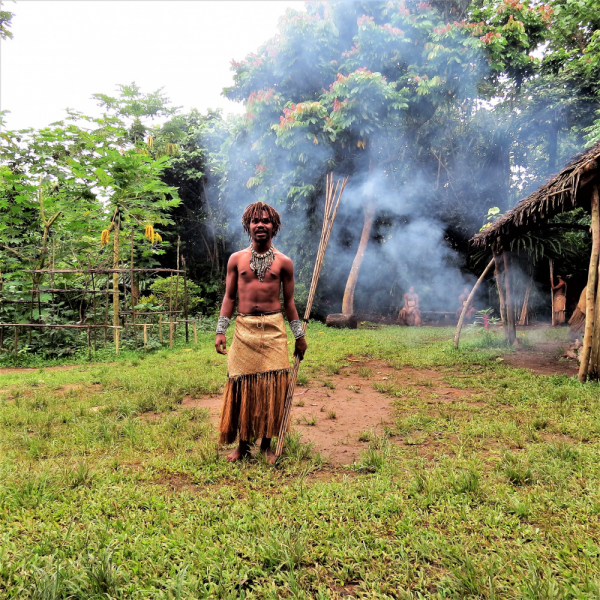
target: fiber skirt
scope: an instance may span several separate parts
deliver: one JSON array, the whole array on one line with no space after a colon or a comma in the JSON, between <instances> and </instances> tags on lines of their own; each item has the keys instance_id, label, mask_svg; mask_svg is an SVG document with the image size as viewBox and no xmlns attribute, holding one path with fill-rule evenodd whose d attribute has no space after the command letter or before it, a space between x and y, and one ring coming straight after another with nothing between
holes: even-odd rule
<instances>
[{"instance_id":1,"label":"fiber skirt","mask_svg":"<svg viewBox=\"0 0 600 600\"><path fill-rule=\"evenodd\" d=\"M236 320L234 339L228 354L228 378L224 392L220 426L220 443L229 444L234 442L238 436L242 440L247 441L259 438L277 436L280 429L289 376L289 362L286 333L282 313L272 315L252 316L238 316Z\"/></svg>"}]
</instances>

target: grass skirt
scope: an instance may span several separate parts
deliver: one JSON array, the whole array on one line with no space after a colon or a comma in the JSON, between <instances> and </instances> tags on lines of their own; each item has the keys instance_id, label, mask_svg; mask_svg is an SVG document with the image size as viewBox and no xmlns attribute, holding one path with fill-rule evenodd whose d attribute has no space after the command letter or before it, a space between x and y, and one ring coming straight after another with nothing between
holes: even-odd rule
<instances>
[{"instance_id":1,"label":"grass skirt","mask_svg":"<svg viewBox=\"0 0 600 600\"><path fill-rule=\"evenodd\" d=\"M238 316L236 320L234 339L228 354L228 379L225 387L220 425L220 443L229 444L234 442L238 435L241 440L248 441L259 438L277 436L281 423L289 376L289 362L286 331L282 313L272 315L252 316Z\"/></svg>"}]
</instances>

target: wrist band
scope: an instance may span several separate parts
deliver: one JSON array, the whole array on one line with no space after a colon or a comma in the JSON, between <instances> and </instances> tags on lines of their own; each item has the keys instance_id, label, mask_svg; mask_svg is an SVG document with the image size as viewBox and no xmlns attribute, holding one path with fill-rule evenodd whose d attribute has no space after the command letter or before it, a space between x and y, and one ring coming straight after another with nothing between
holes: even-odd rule
<instances>
[{"instance_id":1,"label":"wrist band","mask_svg":"<svg viewBox=\"0 0 600 600\"><path fill-rule=\"evenodd\" d=\"M305 336L305 334L302 327L302 322L299 320L293 320L289 322L290 328L296 340L297 339L298 339Z\"/></svg>"},{"instance_id":2,"label":"wrist band","mask_svg":"<svg viewBox=\"0 0 600 600\"><path fill-rule=\"evenodd\" d=\"M217 335L221 334L225 335L230 322L230 319L224 316L219 316L216 329L216 333Z\"/></svg>"}]
</instances>

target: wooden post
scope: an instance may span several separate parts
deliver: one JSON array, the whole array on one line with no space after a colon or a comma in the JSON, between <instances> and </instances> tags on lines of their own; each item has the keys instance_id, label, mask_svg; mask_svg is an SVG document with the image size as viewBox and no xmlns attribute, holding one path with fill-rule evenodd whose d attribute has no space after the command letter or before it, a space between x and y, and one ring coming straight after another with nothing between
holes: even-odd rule
<instances>
[{"instance_id":1,"label":"wooden post","mask_svg":"<svg viewBox=\"0 0 600 600\"><path fill-rule=\"evenodd\" d=\"M193 327L194 341L196 345L198 344L197 333L197 325L195 320L193 323Z\"/></svg>"},{"instance_id":2,"label":"wooden post","mask_svg":"<svg viewBox=\"0 0 600 600\"><path fill-rule=\"evenodd\" d=\"M504 264L504 276L505 298L507 319L507 340L510 346L517 341L516 336L515 316L512 298L512 293L510 277L510 258L508 252L503 252Z\"/></svg>"},{"instance_id":3,"label":"wooden post","mask_svg":"<svg viewBox=\"0 0 600 600\"><path fill-rule=\"evenodd\" d=\"M596 292L598 277L599 254L600 248L600 211L598 186L594 186L591 198L591 213L592 247L588 276L588 280L586 296L586 317L584 338L580 356L581 356L578 378L580 382L585 382L588 375L592 341L595 325L595 312Z\"/></svg>"},{"instance_id":4,"label":"wooden post","mask_svg":"<svg viewBox=\"0 0 600 600\"><path fill-rule=\"evenodd\" d=\"M162 345L163 340L162 323L162 319L163 319L162 315L159 315L159 340Z\"/></svg>"},{"instance_id":5,"label":"wooden post","mask_svg":"<svg viewBox=\"0 0 600 600\"><path fill-rule=\"evenodd\" d=\"M119 327L119 276L118 272L113 272L113 327ZM118 269L119 251L119 234L120 230L119 225L119 215L115 215L114 237L113 250L113 269ZM113 329L113 332L117 332L117 329Z\"/></svg>"},{"instance_id":6,"label":"wooden post","mask_svg":"<svg viewBox=\"0 0 600 600\"><path fill-rule=\"evenodd\" d=\"M91 332L89 324L87 327L87 336L88 356L88 360L90 360L90 362L92 358L91 341Z\"/></svg>"},{"instance_id":7,"label":"wooden post","mask_svg":"<svg viewBox=\"0 0 600 600\"><path fill-rule=\"evenodd\" d=\"M505 330L505 337L506 335L506 307L502 282L502 270L503 262L502 251L498 252L494 251L495 277L497 289L499 297L500 311L500 315L503 326Z\"/></svg>"},{"instance_id":8,"label":"wooden post","mask_svg":"<svg viewBox=\"0 0 600 600\"><path fill-rule=\"evenodd\" d=\"M174 348L173 347L173 322L171 321L169 321L169 339L170 349Z\"/></svg>"},{"instance_id":9,"label":"wooden post","mask_svg":"<svg viewBox=\"0 0 600 600\"><path fill-rule=\"evenodd\" d=\"M472 289L466 301L463 306L459 320L457 326L456 332L454 338L454 348L457 349L459 348L459 343L460 335L464 320L465 316L474 296L477 289L488 273L491 269L495 262L495 258L493 258L488 264Z\"/></svg>"},{"instance_id":10,"label":"wooden post","mask_svg":"<svg viewBox=\"0 0 600 600\"><path fill-rule=\"evenodd\" d=\"M15 360L18 356L18 327L15 326L14 331L14 354Z\"/></svg>"},{"instance_id":11,"label":"wooden post","mask_svg":"<svg viewBox=\"0 0 600 600\"><path fill-rule=\"evenodd\" d=\"M143 333L144 345L144 349L147 349L147 324L144 324L143 327Z\"/></svg>"},{"instance_id":12,"label":"wooden post","mask_svg":"<svg viewBox=\"0 0 600 600\"><path fill-rule=\"evenodd\" d=\"M134 248L133 241L134 237L132 231L130 238L130 292L132 311L132 317L134 336L134 343L136 350L138 346L137 338L136 319L134 288Z\"/></svg>"},{"instance_id":13,"label":"wooden post","mask_svg":"<svg viewBox=\"0 0 600 600\"><path fill-rule=\"evenodd\" d=\"M182 262L184 273L184 312L185 326L186 344L189 343L189 338L188 315L188 303L187 280L187 273L185 257L182 257Z\"/></svg>"},{"instance_id":14,"label":"wooden post","mask_svg":"<svg viewBox=\"0 0 600 600\"><path fill-rule=\"evenodd\" d=\"M119 352L119 340L120 330L118 326L113 329L114 335L113 334L115 345L115 351L118 356Z\"/></svg>"},{"instance_id":15,"label":"wooden post","mask_svg":"<svg viewBox=\"0 0 600 600\"><path fill-rule=\"evenodd\" d=\"M554 280L553 259L549 259L550 278L551 284L551 322L552 326L556 325L555 321L554 310L554 289L553 291Z\"/></svg>"}]
</instances>

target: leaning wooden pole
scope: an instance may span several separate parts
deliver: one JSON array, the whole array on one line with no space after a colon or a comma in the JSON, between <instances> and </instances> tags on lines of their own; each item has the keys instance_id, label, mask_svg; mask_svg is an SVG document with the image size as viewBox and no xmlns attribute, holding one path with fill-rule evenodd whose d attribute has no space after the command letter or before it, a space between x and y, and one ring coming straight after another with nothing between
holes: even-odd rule
<instances>
[{"instance_id":1,"label":"leaning wooden pole","mask_svg":"<svg viewBox=\"0 0 600 600\"><path fill-rule=\"evenodd\" d=\"M464 303L458 323L454 338L454 348L459 349L459 340L465 316L476 292L481 283L485 278L495 263L495 258L492 258L488 264L472 289L465 303Z\"/></svg>"},{"instance_id":2,"label":"leaning wooden pole","mask_svg":"<svg viewBox=\"0 0 600 600\"><path fill-rule=\"evenodd\" d=\"M119 235L120 231L118 214L115 218L113 250L113 327L119 327L119 274L116 270L118 269L119 253ZM118 345L118 333L116 329L113 329L113 332L116 336L115 340Z\"/></svg>"},{"instance_id":3,"label":"leaning wooden pole","mask_svg":"<svg viewBox=\"0 0 600 600\"><path fill-rule=\"evenodd\" d=\"M343 191L348 181L348 176L334 186L332 173L326 177L326 194L324 216L320 241L314 268L303 321L303 328L305 332L309 318L326 250ZM300 361L296 356L290 375L276 450L276 458L282 455L285 434L288 428L289 421Z\"/></svg>"},{"instance_id":4,"label":"leaning wooden pole","mask_svg":"<svg viewBox=\"0 0 600 600\"><path fill-rule=\"evenodd\" d=\"M597 290L600 241L600 212L598 187L594 186L591 199L591 214L592 248L588 276L588 280L586 298L586 314L585 329L578 378L580 382L585 382L588 376L591 350L595 319L595 303Z\"/></svg>"}]
</instances>

